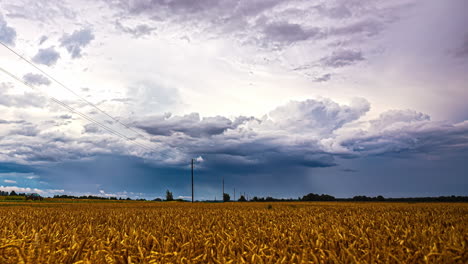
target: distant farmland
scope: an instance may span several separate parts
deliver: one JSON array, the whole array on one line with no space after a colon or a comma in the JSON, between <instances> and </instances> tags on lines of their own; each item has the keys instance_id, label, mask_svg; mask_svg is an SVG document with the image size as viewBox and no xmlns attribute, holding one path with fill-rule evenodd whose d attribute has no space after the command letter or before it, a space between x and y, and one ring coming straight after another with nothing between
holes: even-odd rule
<instances>
[{"instance_id":1,"label":"distant farmland","mask_svg":"<svg viewBox=\"0 0 468 264\"><path fill-rule=\"evenodd\" d=\"M373 203L327 202L245 203L227 203L223 204L162 202L121 202L69 203L63 202L0 202L0 263L468 263L468 204L458 203Z\"/></svg>"}]
</instances>

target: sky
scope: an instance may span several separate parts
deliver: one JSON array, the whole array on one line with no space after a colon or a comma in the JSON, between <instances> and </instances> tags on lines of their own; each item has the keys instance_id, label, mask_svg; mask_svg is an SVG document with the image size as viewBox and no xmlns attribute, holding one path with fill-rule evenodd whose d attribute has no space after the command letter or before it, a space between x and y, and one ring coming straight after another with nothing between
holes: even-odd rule
<instances>
[{"instance_id":1,"label":"sky","mask_svg":"<svg viewBox=\"0 0 468 264\"><path fill-rule=\"evenodd\" d=\"M310 193L324 193L340 197L367 196L402 197L468 195L468 30L468 1L366 0L319 1L305 0L158 0L67 1L1 0L0 6L0 62L0 191L38 192L45 197L59 194L112 196L151 199L164 196L168 189L177 197L185 199L191 196L190 161L195 159L195 200L221 199L223 178L227 194L245 193L250 196L297 197Z\"/></svg>"}]
</instances>

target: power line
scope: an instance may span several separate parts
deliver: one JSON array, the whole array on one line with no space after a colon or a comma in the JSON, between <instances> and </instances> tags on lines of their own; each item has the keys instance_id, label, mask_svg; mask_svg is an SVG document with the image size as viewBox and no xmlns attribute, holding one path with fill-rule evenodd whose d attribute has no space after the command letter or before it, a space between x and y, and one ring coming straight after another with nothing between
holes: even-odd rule
<instances>
[{"instance_id":1,"label":"power line","mask_svg":"<svg viewBox=\"0 0 468 264\"><path fill-rule=\"evenodd\" d=\"M192 204L194 201L194 160L192 157L191 162L191 179L192 195Z\"/></svg>"},{"instance_id":2,"label":"power line","mask_svg":"<svg viewBox=\"0 0 468 264\"><path fill-rule=\"evenodd\" d=\"M115 118L94 104L78 94L74 91L66 86L66 85L59 81L49 74L40 68L34 63L26 58L10 47L1 41L0 40L0 44L14 54L27 63L58 84L62 87L70 92L76 96L83 101L90 105L97 110L113 120L126 128L139 135L143 137L147 140L151 141L148 137L134 129L128 125L124 123L123 123L116 118Z\"/></svg>"},{"instance_id":3,"label":"power line","mask_svg":"<svg viewBox=\"0 0 468 264\"><path fill-rule=\"evenodd\" d=\"M52 96L50 96L51 100L72 112L77 114L83 118L103 128L109 132L121 138L128 140L133 144L134 144L151 152L155 151L150 148L142 144L137 142L123 134L111 128L92 118L70 106L58 99ZM19 82L32 89L37 89L29 83L24 81L20 78L6 70L0 66L0 71L1 71ZM170 158L173 158L161 153L160 154Z\"/></svg>"}]
</instances>

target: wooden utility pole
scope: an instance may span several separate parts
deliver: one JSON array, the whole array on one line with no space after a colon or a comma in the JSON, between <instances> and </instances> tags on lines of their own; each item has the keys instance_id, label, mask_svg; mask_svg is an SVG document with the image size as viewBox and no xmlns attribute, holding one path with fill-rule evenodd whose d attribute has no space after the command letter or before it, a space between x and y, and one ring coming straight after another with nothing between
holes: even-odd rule
<instances>
[{"instance_id":1,"label":"wooden utility pole","mask_svg":"<svg viewBox=\"0 0 468 264\"><path fill-rule=\"evenodd\" d=\"M192 195L192 204L194 201L194 161L192 158L191 163L191 179Z\"/></svg>"}]
</instances>

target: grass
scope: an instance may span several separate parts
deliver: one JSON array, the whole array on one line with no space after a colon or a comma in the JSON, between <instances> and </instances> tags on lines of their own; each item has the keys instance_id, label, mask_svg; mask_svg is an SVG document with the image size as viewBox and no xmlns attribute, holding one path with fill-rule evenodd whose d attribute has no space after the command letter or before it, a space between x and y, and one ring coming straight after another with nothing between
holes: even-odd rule
<instances>
[{"instance_id":1,"label":"grass","mask_svg":"<svg viewBox=\"0 0 468 264\"><path fill-rule=\"evenodd\" d=\"M26 197L24 196L0 196L0 201L26 201Z\"/></svg>"}]
</instances>

